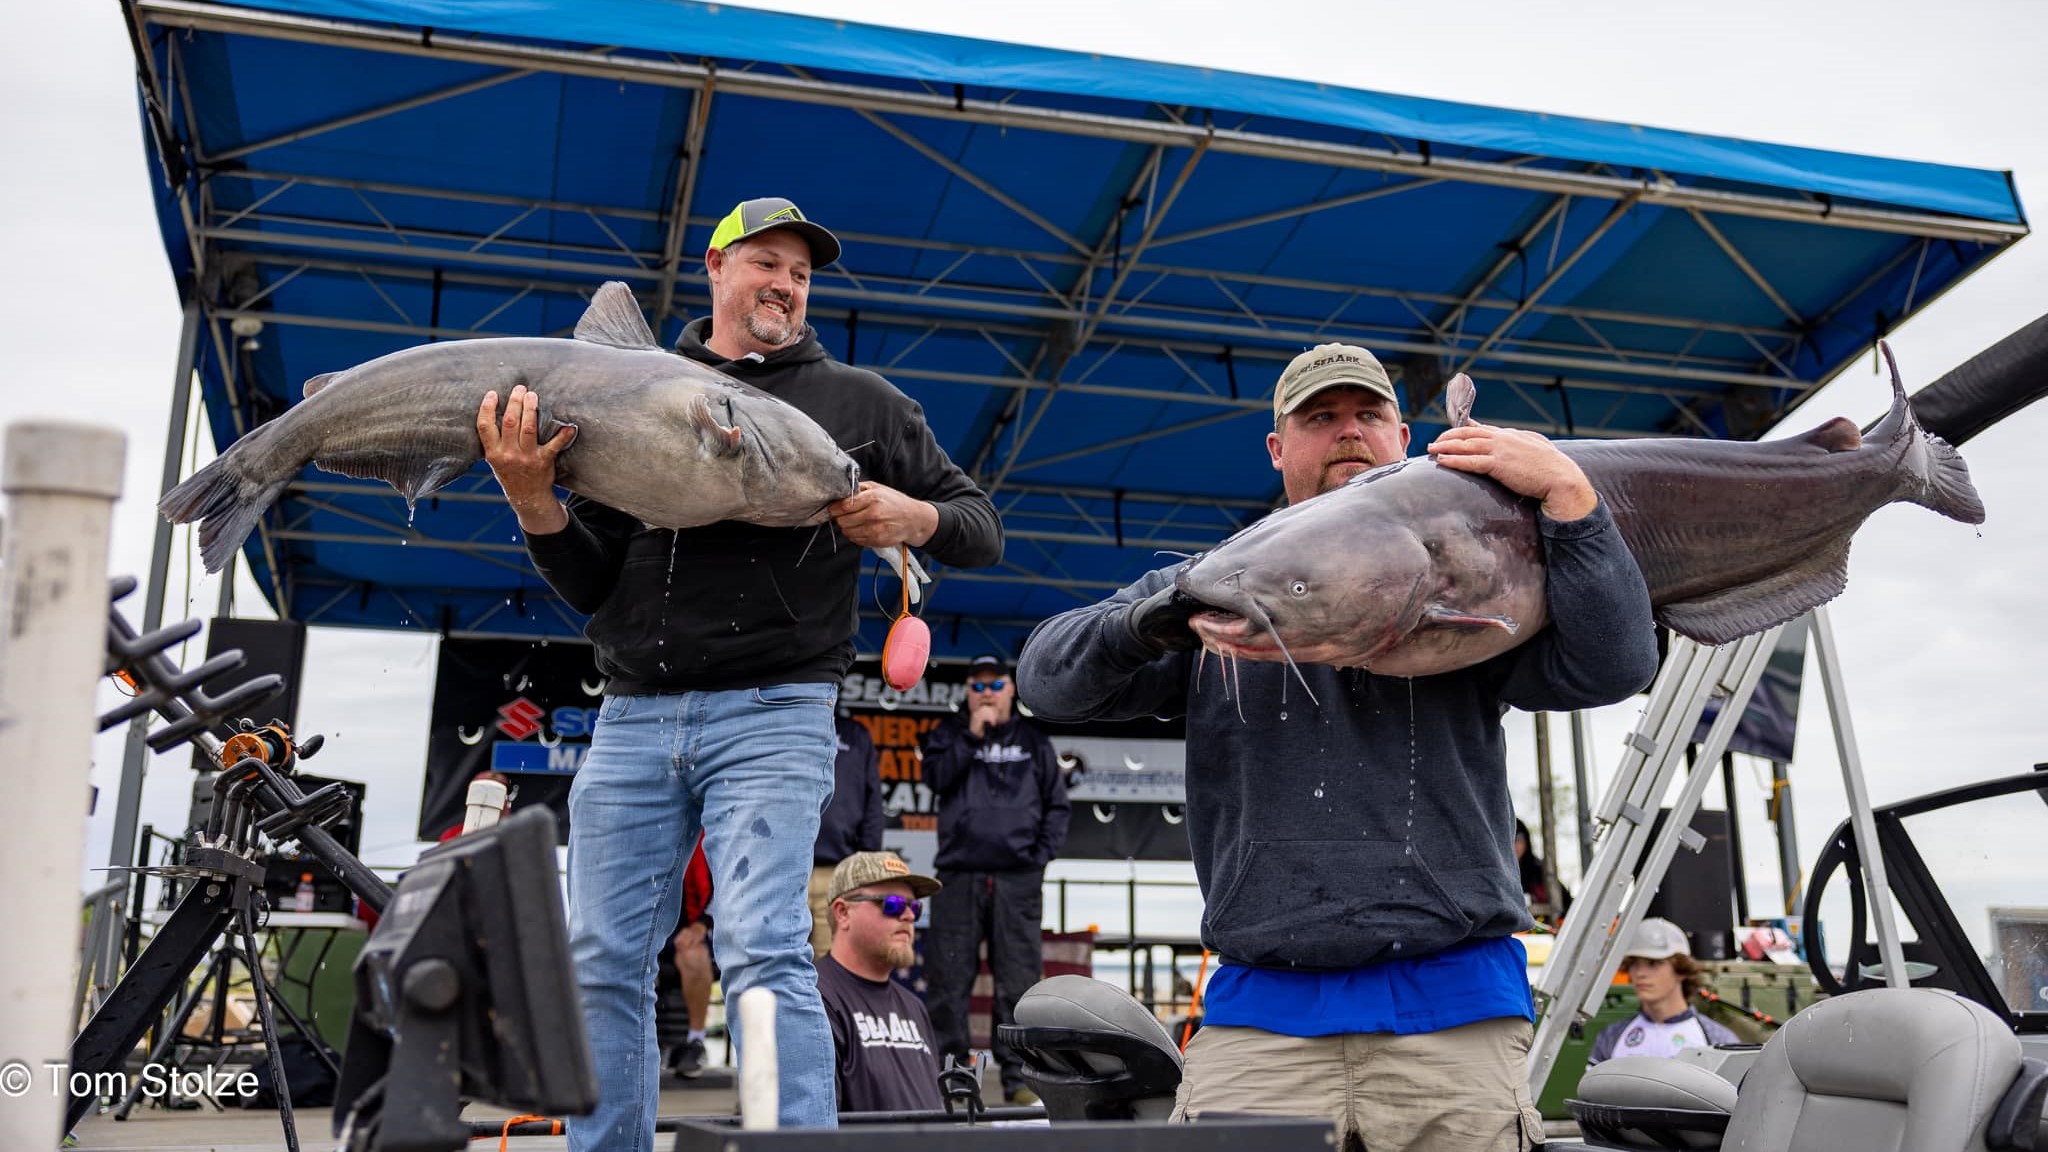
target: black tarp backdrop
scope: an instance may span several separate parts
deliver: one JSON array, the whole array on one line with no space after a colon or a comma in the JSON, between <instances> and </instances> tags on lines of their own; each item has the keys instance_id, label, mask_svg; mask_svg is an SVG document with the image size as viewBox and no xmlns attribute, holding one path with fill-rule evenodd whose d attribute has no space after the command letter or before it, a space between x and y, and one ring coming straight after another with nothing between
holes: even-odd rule
<instances>
[{"instance_id":1,"label":"black tarp backdrop","mask_svg":"<svg viewBox=\"0 0 2048 1152\"><path fill-rule=\"evenodd\" d=\"M441 643L417 836L432 841L461 822L467 783L485 769L506 773L515 787L514 810L543 803L555 812L566 843L568 788L586 753L602 698L602 681L588 643L450 639ZM1101 859L1188 859L1187 842L1179 821L1182 723L1147 719L1077 725L1042 724L1062 753L1077 796L1066 857ZM965 695L965 665L936 664L910 693L897 693L882 682L877 661L861 660L841 682L840 709L868 729L876 744L890 831L936 831L936 804L924 784L917 750L926 733L954 711Z\"/></svg>"},{"instance_id":2,"label":"black tarp backdrop","mask_svg":"<svg viewBox=\"0 0 2048 1152\"><path fill-rule=\"evenodd\" d=\"M1803 617L1789 624L1781 634L1750 701L1729 742L1727 750L1787 764L1793 759L1799 701L1806 650L1807 618ZM1703 742L1720 709L1720 701L1709 700L1692 740Z\"/></svg>"}]
</instances>

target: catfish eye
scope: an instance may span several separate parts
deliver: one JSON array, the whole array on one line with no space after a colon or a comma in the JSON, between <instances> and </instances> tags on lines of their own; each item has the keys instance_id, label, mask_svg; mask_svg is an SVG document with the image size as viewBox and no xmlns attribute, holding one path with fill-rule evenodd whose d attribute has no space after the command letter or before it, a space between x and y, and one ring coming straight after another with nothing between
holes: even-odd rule
<instances>
[{"instance_id":1,"label":"catfish eye","mask_svg":"<svg viewBox=\"0 0 2048 1152\"><path fill-rule=\"evenodd\" d=\"M1297 579L1289 585L1289 590L1292 595L1298 598L1305 596L1308 590L1308 588L1305 582Z\"/></svg>"}]
</instances>

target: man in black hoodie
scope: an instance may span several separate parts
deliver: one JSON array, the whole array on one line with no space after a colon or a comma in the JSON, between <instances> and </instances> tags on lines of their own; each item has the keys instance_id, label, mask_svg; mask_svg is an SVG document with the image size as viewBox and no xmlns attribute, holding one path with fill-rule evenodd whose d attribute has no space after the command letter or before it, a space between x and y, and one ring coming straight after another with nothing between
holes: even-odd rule
<instances>
[{"instance_id":1,"label":"man in black hoodie","mask_svg":"<svg viewBox=\"0 0 2048 1152\"><path fill-rule=\"evenodd\" d=\"M1003 659L985 654L971 661L964 709L930 731L922 751L922 775L940 805L935 871L942 886L934 897L926 948L927 1001L942 1053L964 1063L969 1053L968 1008L982 941L986 938L994 987L992 1026L1012 1022L1017 999L1042 976L1041 918L1044 867L1063 847L1070 814L1063 778L1052 743L1034 725L1014 715L1015 683ZM1006 1095L1013 1103L1032 1103L1022 1080L1020 1060L1004 1044L994 1043Z\"/></svg>"},{"instance_id":2,"label":"man in black hoodie","mask_svg":"<svg viewBox=\"0 0 2048 1152\"><path fill-rule=\"evenodd\" d=\"M571 606L592 616L586 631L609 685L588 755L572 786L569 890L572 948L601 1089L598 1110L568 1127L576 1151L651 1149L659 1069L653 1026L653 961L663 933L678 918L683 865L701 827L715 885L716 952L729 1004L757 985L775 991L782 1126L834 1125L833 1043L816 989L805 897L820 815L833 791L836 688L852 662L862 548L919 547L944 564L985 567L1001 557L1002 533L992 504L936 443L919 406L878 375L832 361L804 319L812 272L838 259L839 242L783 199L742 202L714 230L706 256L713 313L686 326L678 350L804 410L857 459L866 478L854 495L829 507L838 539L730 521L672 533L578 496L561 503L552 487L562 438L539 445L524 388L509 395L501 422L488 396L479 417L488 458L521 524L536 569Z\"/></svg>"}]
</instances>

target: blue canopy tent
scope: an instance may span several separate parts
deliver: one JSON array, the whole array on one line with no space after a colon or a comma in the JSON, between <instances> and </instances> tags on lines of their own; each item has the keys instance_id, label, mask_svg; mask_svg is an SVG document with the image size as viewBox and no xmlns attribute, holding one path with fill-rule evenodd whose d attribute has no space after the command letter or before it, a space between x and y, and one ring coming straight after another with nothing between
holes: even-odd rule
<instances>
[{"instance_id":1,"label":"blue canopy tent","mask_svg":"<svg viewBox=\"0 0 2048 1152\"><path fill-rule=\"evenodd\" d=\"M1753 437L1885 333L2028 232L2008 175L1435 101L671 0L425 2L421 0L128 0L160 219L189 322L177 382L200 381L215 443L223 446L294 401L302 380L426 340L567 333L602 280L626 280L669 339L706 305L701 257L714 221L740 198L784 194L846 240L845 258L816 277L810 310L821 339L839 358L880 371L922 403L940 442L991 491L1009 529L1006 560L990 571L940 571L930 610L939 655L1016 646L1034 621L1123 585L1171 550L1203 549L1275 503L1279 482L1258 448L1279 366L1306 345L1340 338L1376 349L1397 374L1418 442L1440 428L1442 380L1468 370L1480 384L1479 416L1556 435ZM280 615L308 623L511 637L574 636L582 624L535 575L492 479L480 466L413 515L390 489L308 469L247 545L242 558ZM863 616L862 646L878 650L885 611ZM180 391L166 481L174 480L185 402Z\"/></svg>"}]
</instances>

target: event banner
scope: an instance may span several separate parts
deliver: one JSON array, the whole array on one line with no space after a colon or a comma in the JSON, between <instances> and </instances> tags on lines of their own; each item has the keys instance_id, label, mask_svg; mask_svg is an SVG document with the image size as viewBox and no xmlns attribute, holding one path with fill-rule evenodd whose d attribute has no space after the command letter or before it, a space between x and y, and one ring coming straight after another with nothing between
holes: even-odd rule
<instances>
[{"instance_id":1,"label":"event banner","mask_svg":"<svg viewBox=\"0 0 2048 1152\"><path fill-rule=\"evenodd\" d=\"M542 803L554 810L566 837L568 788L588 749L605 688L588 643L447 639L440 646L418 836L433 841L461 823L467 783L484 770L504 773L514 788L514 809ZM1042 724L1061 756L1074 808L1067 857L1185 859L1188 846L1179 825L1184 767L1181 723L1146 719L1075 726ZM840 712L866 728L876 747L888 819L887 845L901 848L914 863L927 863L937 825L937 803L923 780L919 749L930 730L958 710L966 695L964 664L936 663L910 692L897 692L882 680L876 660L862 660L841 681Z\"/></svg>"}]
</instances>

